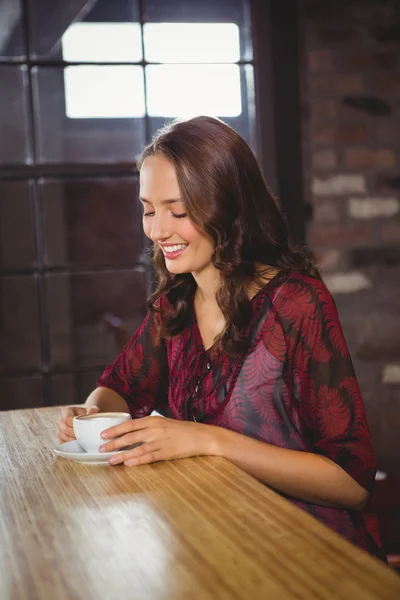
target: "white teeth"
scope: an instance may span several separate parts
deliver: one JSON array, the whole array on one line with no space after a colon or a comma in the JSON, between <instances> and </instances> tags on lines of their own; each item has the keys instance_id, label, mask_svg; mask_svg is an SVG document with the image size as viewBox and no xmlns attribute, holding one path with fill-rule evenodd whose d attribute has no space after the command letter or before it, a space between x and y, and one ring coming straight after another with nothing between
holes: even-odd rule
<instances>
[{"instance_id":1,"label":"white teeth","mask_svg":"<svg viewBox=\"0 0 400 600\"><path fill-rule=\"evenodd\" d=\"M179 250L184 249L186 248L187 244L178 244L180 245L166 246L163 247L164 251L169 252L167 253L174 252L175 252Z\"/></svg>"}]
</instances>

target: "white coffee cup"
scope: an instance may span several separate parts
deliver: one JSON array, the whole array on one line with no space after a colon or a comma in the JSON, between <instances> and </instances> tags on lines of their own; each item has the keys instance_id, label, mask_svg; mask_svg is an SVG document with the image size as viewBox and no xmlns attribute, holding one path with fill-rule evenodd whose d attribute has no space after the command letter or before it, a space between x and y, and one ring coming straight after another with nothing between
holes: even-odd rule
<instances>
[{"instance_id":1,"label":"white coffee cup","mask_svg":"<svg viewBox=\"0 0 400 600\"><path fill-rule=\"evenodd\" d=\"M101 437L101 433L107 429L125 422L131 419L130 413L107 412L99 413L87 415L80 415L73 418L73 427L76 439L83 449L91 453L99 453L99 447L115 438L109 438L105 440Z\"/></svg>"}]
</instances>

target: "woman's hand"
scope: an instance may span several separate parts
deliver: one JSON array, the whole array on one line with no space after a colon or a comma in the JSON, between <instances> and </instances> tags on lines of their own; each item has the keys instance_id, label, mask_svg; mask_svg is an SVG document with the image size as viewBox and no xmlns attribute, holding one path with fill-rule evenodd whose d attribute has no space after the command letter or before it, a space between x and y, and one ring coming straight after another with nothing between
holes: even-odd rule
<instances>
[{"instance_id":1,"label":"woman's hand","mask_svg":"<svg viewBox=\"0 0 400 600\"><path fill-rule=\"evenodd\" d=\"M107 452L116 451L132 445L141 443L140 446L125 451L110 458L109 463L114 465L123 463L127 466L141 465L154 462L195 456L216 454L216 439L215 434L217 427L197 423L189 421L183 421L153 416L128 421L106 430L101 434L104 439L116 437L116 439L104 444L99 451Z\"/></svg>"},{"instance_id":2,"label":"woman's hand","mask_svg":"<svg viewBox=\"0 0 400 600\"><path fill-rule=\"evenodd\" d=\"M57 435L58 439L62 442L68 442L76 439L73 428L73 418L80 415L93 414L99 412L99 408L94 406L90 407L84 406L63 406L61 409L61 416L57 423Z\"/></svg>"}]
</instances>

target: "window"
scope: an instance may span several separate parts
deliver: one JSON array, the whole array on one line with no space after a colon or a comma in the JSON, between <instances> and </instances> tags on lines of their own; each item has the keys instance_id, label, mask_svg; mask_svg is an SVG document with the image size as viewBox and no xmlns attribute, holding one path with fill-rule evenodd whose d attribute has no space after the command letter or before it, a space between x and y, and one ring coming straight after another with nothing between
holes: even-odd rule
<instances>
[{"instance_id":1,"label":"window","mask_svg":"<svg viewBox=\"0 0 400 600\"><path fill-rule=\"evenodd\" d=\"M199 114L216 115L222 117L239 117L242 113L240 67L235 63L240 60L239 29L235 23L148 23L143 25L143 43L146 61L145 78L147 102L147 112L150 117L185 117ZM145 116L144 68L131 66L98 66L69 66L64 71L66 113L69 118L132 118ZM63 59L70 62L125 63L142 61L141 29L138 23L73 23L62 36Z\"/></svg>"},{"instance_id":2,"label":"window","mask_svg":"<svg viewBox=\"0 0 400 600\"><path fill-rule=\"evenodd\" d=\"M118 0L11 0L1 19L0 39L0 129L5 133L0 139L0 323L0 409L33 405L83 402L107 362L114 358L118 349L106 325L121 318L127 330L133 332L143 318L152 281L137 201L138 179L134 164L137 155L155 132L170 117L204 113L222 117L255 147L252 49L246 0L141 0Z\"/></svg>"},{"instance_id":3,"label":"window","mask_svg":"<svg viewBox=\"0 0 400 600\"><path fill-rule=\"evenodd\" d=\"M36 157L41 164L134 162L137 155L156 130L173 116L187 117L198 114L208 114L225 118L255 149L253 70L248 10L244 0L204 0L196 2L142 0L140 9L137 0L99 0L95 3L76 0L72 2L29 0L30 11L29 52L33 87Z\"/></svg>"}]
</instances>

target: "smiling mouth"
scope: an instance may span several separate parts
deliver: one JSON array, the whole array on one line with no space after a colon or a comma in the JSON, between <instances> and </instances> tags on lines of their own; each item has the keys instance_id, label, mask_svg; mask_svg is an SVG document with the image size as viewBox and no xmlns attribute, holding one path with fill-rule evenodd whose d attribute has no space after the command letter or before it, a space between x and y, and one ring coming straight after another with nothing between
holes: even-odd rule
<instances>
[{"instance_id":1,"label":"smiling mouth","mask_svg":"<svg viewBox=\"0 0 400 600\"><path fill-rule=\"evenodd\" d=\"M177 244L175 245L165 246L161 246L164 256L169 259L173 259L178 257L179 256L185 251L188 246L188 244Z\"/></svg>"}]
</instances>

